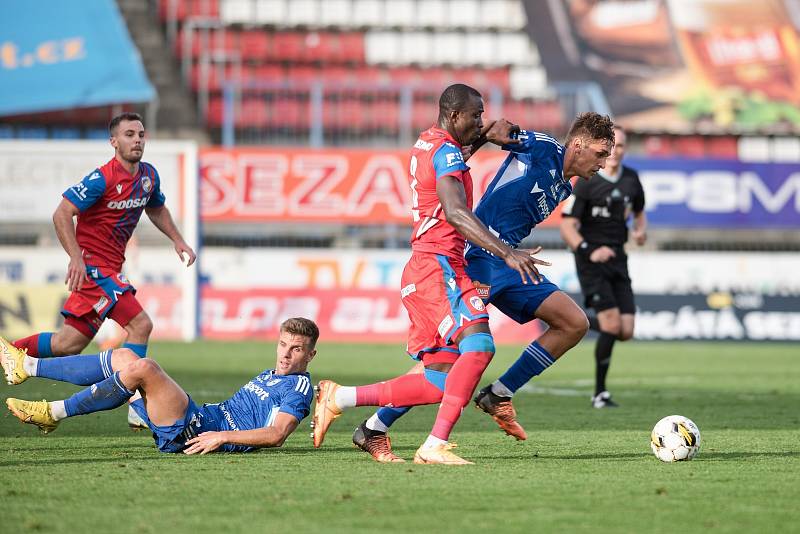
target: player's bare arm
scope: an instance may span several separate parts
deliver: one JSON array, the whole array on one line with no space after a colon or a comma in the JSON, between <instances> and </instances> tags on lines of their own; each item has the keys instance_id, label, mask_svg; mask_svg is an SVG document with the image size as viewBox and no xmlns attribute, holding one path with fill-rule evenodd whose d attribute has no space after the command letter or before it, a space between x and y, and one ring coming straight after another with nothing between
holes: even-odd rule
<instances>
[{"instance_id":1,"label":"player's bare arm","mask_svg":"<svg viewBox=\"0 0 800 534\"><path fill-rule=\"evenodd\" d=\"M437 193L447 220L460 233L472 242L504 260L510 267L520 273L523 283L527 283L529 278L535 285L539 281L540 276L536 265L549 265L549 263L535 258L523 251L513 249L494 236L467 206L465 193L462 183L451 176L445 176L437 180Z\"/></svg>"},{"instance_id":2,"label":"player's bare arm","mask_svg":"<svg viewBox=\"0 0 800 534\"><path fill-rule=\"evenodd\" d=\"M184 254L186 254L187 260L187 267L192 265L196 259L196 255L192 248L186 243L175 224L170 212L166 206L151 208L146 208L145 211L149 218L157 228L169 238L173 243L176 251L181 261L184 262Z\"/></svg>"},{"instance_id":3,"label":"player's bare arm","mask_svg":"<svg viewBox=\"0 0 800 534\"><path fill-rule=\"evenodd\" d=\"M640 246L644 245L647 237L646 233L647 225L647 219L644 211L642 211L634 214L633 225L631 235L635 242Z\"/></svg>"},{"instance_id":4,"label":"player's bare arm","mask_svg":"<svg viewBox=\"0 0 800 534\"><path fill-rule=\"evenodd\" d=\"M250 430L205 432L186 442L188 446L183 452L187 454L205 454L216 450L228 443L260 448L277 447L282 446L287 437L295 430L299 423L295 417L287 413L279 412L272 425L263 428Z\"/></svg>"},{"instance_id":5,"label":"player's bare arm","mask_svg":"<svg viewBox=\"0 0 800 534\"><path fill-rule=\"evenodd\" d=\"M62 246L70 258L65 279L65 284L67 285L70 292L82 289L84 280L88 281L88 277L82 256L82 252L76 238L75 226L73 220L80 212L76 206L63 197L60 203L53 215L53 221L58 238Z\"/></svg>"},{"instance_id":6,"label":"player's bare arm","mask_svg":"<svg viewBox=\"0 0 800 534\"><path fill-rule=\"evenodd\" d=\"M466 161L484 145L488 142L501 146L508 144L518 144L519 140L511 137L514 133L518 133L520 130L519 126L511 123L505 119L501 119L487 123L481 131L479 138L470 145L462 146L462 155L465 161Z\"/></svg>"}]
</instances>

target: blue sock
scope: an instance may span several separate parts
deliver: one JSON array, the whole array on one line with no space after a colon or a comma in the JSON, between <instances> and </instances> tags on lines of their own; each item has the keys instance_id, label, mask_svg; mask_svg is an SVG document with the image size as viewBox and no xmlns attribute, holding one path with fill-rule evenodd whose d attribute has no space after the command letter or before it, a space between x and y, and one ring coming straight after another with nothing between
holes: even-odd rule
<instances>
[{"instance_id":1,"label":"blue sock","mask_svg":"<svg viewBox=\"0 0 800 534\"><path fill-rule=\"evenodd\" d=\"M76 393L64 401L64 404L67 416L81 415L115 408L125 403L135 394L124 386L119 378L119 372L116 372L110 377Z\"/></svg>"},{"instance_id":2,"label":"blue sock","mask_svg":"<svg viewBox=\"0 0 800 534\"><path fill-rule=\"evenodd\" d=\"M39 358L47 358L53 356L51 343L51 339L54 333L51 332L43 332L38 335L37 344L37 352Z\"/></svg>"},{"instance_id":3,"label":"blue sock","mask_svg":"<svg viewBox=\"0 0 800 534\"><path fill-rule=\"evenodd\" d=\"M376 413L377 416L383 424L389 427L398 419L408 412L412 407L400 407L396 408L392 407L381 407Z\"/></svg>"},{"instance_id":4,"label":"blue sock","mask_svg":"<svg viewBox=\"0 0 800 534\"><path fill-rule=\"evenodd\" d=\"M65 356L57 358L39 359L35 376L67 382L78 385L91 385L102 381L112 375L111 358L111 349L98 354Z\"/></svg>"},{"instance_id":5,"label":"blue sock","mask_svg":"<svg viewBox=\"0 0 800 534\"><path fill-rule=\"evenodd\" d=\"M145 358L147 351L147 344L139 344L129 343L125 342L121 348L131 349L135 354L141 358Z\"/></svg>"},{"instance_id":6,"label":"blue sock","mask_svg":"<svg viewBox=\"0 0 800 534\"><path fill-rule=\"evenodd\" d=\"M520 356L505 373L498 380L511 391L515 392L525 384L532 378L540 374L546 369L553 364L555 360L551 356L537 341L534 341L524 350Z\"/></svg>"}]
</instances>

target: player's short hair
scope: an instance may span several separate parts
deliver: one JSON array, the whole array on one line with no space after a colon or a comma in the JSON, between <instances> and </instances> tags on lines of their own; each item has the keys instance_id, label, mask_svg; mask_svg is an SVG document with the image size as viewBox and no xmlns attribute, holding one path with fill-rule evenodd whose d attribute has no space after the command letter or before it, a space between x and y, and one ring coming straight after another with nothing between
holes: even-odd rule
<instances>
[{"instance_id":1,"label":"player's short hair","mask_svg":"<svg viewBox=\"0 0 800 534\"><path fill-rule=\"evenodd\" d=\"M594 112L587 112L579 114L573 123L567 135L567 143L577 137L593 140L604 140L608 141L613 145L615 141L614 124L610 117Z\"/></svg>"},{"instance_id":2,"label":"player's short hair","mask_svg":"<svg viewBox=\"0 0 800 534\"><path fill-rule=\"evenodd\" d=\"M315 347L317 341L319 337L319 328L312 320L299 317L297 318L290 318L284 321L280 326L280 332L285 332L296 335L308 337L311 341L311 348Z\"/></svg>"},{"instance_id":3,"label":"player's short hair","mask_svg":"<svg viewBox=\"0 0 800 534\"><path fill-rule=\"evenodd\" d=\"M122 121L138 121L144 123L144 122L140 114L133 112L124 112L112 118L109 124L109 133L113 136L117 128Z\"/></svg>"},{"instance_id":4,"label":"player's short hair","mask_svg":"<svg viewBox=\"0 0 800 534\"><path fill-rule=\"evenodd\" d=\"M475 89L464 84L453 84L446 88L442 93L439 99L439 119L443 118L453 111L460 111L467 107L474 98L482 98L481 93Z\"/></svg>"}]
</instances>

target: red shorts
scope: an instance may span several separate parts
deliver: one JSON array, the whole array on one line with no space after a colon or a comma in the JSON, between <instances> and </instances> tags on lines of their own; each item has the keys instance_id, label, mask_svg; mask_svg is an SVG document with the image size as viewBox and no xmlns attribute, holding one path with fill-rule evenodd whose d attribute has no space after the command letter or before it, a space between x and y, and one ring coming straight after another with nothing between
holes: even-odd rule
<instances>
[{"instance_id":1,"label":"red shorts","mask_svg":"<svg viewBox=\"0 0 800 534\"><path fill-rule=\"evenodd\" d=\"M103 321L108 316L123 327L129 323L131 319L144 310L135 297L135 289L123 274L119 273L108 274L99 268L87 266L88 281L84 280L83 287L77 291L73 291L65 302L61 312L65 319L65 324L72 326L89 338L93 338Z\"/></svg>"},{"instance_id":2,"label":"red shorts","mask_svg":"<svg viewBox=\"0 0 800 534\"><path fill-rule=\"evenodd\" d=\"M463 263L442 255L414 252L403 270L401 285L401 298L411 321L409 332L407 350L411 356L427 363L453 363L459 355L455 340L463 329L474 324L488 322L488 313L472 282L465 273Z\"/></svg>"}]
</instances>

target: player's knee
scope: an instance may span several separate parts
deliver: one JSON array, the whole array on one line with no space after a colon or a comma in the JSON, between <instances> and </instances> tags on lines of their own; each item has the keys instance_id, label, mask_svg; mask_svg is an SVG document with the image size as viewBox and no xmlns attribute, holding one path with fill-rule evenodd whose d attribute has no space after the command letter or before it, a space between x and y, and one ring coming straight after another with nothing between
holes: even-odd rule
<instances>
[{"instance_id":1,"label":"player's knee","mask_svg":"<svg viewBox=\"0 0 800 534\"><path fill-rule=\"evenodd\" d=\"M630 327L622 327L619 334L618 339L621 341L626 341L632 338L633 336L633 328L632 326Z\"/></svg>"},{"instance_id":2,"label":"player's knee","mask_svg":"<svg viewBox=\"0 0 800 534\"><path fill-rule=\"evenodd\" d=\"M140 358L131 350L127 348L119 348L113 350L111 356L112 360L112 368L116 370L122 369Z\"/></svg>"},{"instance_id":3,"label":"player's knee","mask_svg":"<svg viewBox=\"0 0 800 534\"><path fill-rule=\"evenodd\" d=\"M572 337L578 340L582 339L588 331L589 327L589 322L585 312L579 309L575 312L570 314L568 321L568 330L571 336Z\"/></svg>"},{"instance_id":4,"label":"player's knee","mask_svg":"<svg viewBox=\"0 0 800 534\"><path fill-rule=\"evenodd\" d=\"M135 361L132 361L128 364L127 369L132 375L143 381L162 372L160 366L153 359L147 358L140 358L136 357Z\"/></svg>"}]
</instances>

